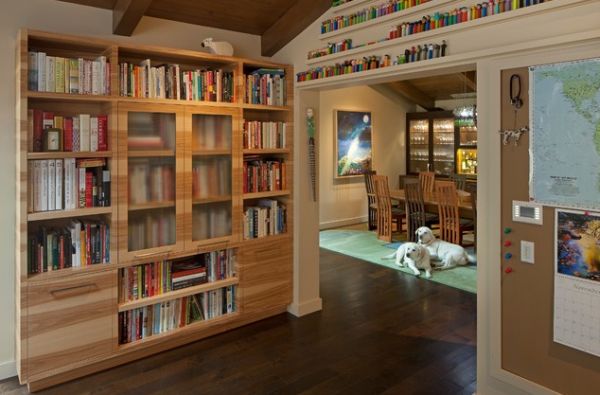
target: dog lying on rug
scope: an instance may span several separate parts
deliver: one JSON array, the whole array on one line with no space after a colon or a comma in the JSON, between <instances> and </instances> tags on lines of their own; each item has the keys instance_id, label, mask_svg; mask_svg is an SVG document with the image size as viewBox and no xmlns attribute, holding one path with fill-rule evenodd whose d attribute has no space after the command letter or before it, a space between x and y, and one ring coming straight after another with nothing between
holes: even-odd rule
<instances>
[{"instance_id":1,"label":"dog lying on rug","mask_svg":"<svg viewBox=\"0 0 600 395\"><path fill-rule=\"evenodd\" d=\"M395 259L395 263L401 267L408 266L416 276L420 276L419 268L425 270L425 278L431 278L431 270L430 255L427 249L423 246L416 243L409 242L400 245L396 251L392 254L384 257L382 259Z\"/></svg>"},{"instance_id":2,"label":"dog lying on rug","mask_svg":"<svg viewBox=\"0 0 600 395\"><path fill-rule=\"evenodd\" d=\"M437 239L430 228L426 227L420 227L415 232L418 240L418 244L425 247L428 251L431 259L440 262L435 269L448 269L453 267L466 265L468 263L475 263L476 261L466 253L465 249L462 246Z\"/></svg>"}]
</instances>

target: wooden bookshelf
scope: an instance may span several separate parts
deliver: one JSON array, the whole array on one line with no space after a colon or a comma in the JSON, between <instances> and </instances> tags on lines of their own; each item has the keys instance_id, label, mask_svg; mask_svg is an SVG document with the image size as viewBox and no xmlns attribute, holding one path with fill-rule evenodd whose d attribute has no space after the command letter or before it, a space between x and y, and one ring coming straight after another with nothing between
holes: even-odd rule
<instances>
[{"instance_id":1,"label":"wooden bookshelf","mask_svg":"<svg viewBox=\"0 0 600 395\"><path fill-rule=\"evenodd\" d=\"M121 44L117 42L23 29L20 33L17 51L17 212L16 291L17 311L17 369L21 382L37 390L172 348L284 312L292 297L293 169L293 103L294 73L292 67L267 61L217 56L200 52L151 46ZM103 158L110 173L110 206L58 211L29 212L30 186L29 162L72 158ZM236 253L236 277L183 289L132 302L119 303L120 270L158 260L186 258L222 249L234 249ZM150 58L153 65L180 64L184 70L221 69L231 74L233 103L201 100L151 99L121 96L119 64L123 62L137 64ZM119 312L234 285L236 312L216 318L198 322L135 342L119 345ZM75 220L103 221L110 229L110 263L29 274L28 240L42 228L63 229ZM31 108L67 117L83 114L108 115L107 150L92 152L29 152L28 112ZM44 52L48 56L91 60L106 57L110 91L105 95L62 93L29 90L29 51ZM286 206L286 233L259 239L243 240L244 205L255 199L279 198ZM243 165L244 155L275 155L285 161L287 190L249 194L243 194ZM285 73L285 106L272 106L245 103L246 75L261 68L283 69ZM286 122L286 149L243 150L243 119ZM136 150L128 148L128 136L144 136L148 133L164 140L163 148ZM143 249L130 248L130 236L159 231ZM131 199L131 193L146 194L146 199ZM198 185L206 198L196 199ZM216 177L199 184L197 177ZM209 237L195 233L203 226ZM151 202L144 204L128 204L134 200ZM198 170L208 165L208 176Z\"/></svg>"}]
</instances>

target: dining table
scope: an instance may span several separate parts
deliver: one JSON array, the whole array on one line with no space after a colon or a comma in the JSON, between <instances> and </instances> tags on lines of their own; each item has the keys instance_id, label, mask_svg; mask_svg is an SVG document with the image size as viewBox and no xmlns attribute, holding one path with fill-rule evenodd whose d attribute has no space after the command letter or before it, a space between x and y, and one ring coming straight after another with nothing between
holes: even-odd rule
<instances>
[{"instance_id":1,"label":"dining table","mask_svg":"<svg viewBox=\"0 0 600 395\"><path fill-rule=\"evenodd\" d=\"M471 200L471 196L469 192L461 190L457 190L460 218L474 219L474 214ZM437 214L439 210L438 207L438 203L433 194L429 196L424 196L425 210L431 213ZM390 196L393 200L397 200L403 204L405 203L405 191L402 189L397 189L395 190L390 190Z\"/></svg>"}]
</instances>

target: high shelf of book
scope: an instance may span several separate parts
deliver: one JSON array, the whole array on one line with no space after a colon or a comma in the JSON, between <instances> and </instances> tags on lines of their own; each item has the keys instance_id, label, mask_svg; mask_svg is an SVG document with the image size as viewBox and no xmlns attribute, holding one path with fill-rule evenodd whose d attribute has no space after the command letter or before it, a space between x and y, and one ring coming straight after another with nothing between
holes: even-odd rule
<instances>
[{"instance_id":1,"label":"high shelf of book","mask_svg":"<svg viewBox=\"0 0 600 395\"><path fill-rule=\"evenodd\" d=\"M285 65L169 48L123 45L107 41L22 29L18 45L17 133L18 175L16 278L18 374L33 391L284 312L292 296L293 69Z\"/></svg>"}]
</instances>

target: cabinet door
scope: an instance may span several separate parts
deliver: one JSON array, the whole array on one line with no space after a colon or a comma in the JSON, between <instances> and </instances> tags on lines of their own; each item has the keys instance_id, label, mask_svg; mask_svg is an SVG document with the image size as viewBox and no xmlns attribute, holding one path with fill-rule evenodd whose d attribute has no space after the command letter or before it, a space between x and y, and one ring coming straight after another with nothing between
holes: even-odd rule
<instances>
[{"instance_id":1,"label":"cabinet door","mask_svg":"<svg viewBox=\"0 0 600 395\"><path fill-rule=\"evenodd\" d=\"M454 118L441 118L432 120L433 154L433 170L436 174L441 175L448 176L454 173L454 158L455 136Z\"/></svg>"},{"instance_id":2,"label":"cabinet door","mask_svg":"<svg viewBox=\"0 0 600 395\"><path fill-rule=\"evenodd\" d=\"M56 280L40 282L30 282L27 287L25 312L27 351L23 365L29 377L46 371L60 369L69 365L109 354L116 348L117 344L115 319L117 315L117 304L116 271L111 271L92 274L71 276Z\"/></svg>"},{"instance_id":3,"label":"cabinet door","mask_svg":"<svg viewBox=\"0 0 600 395\"><path fill-rule=\"evenodd\" d=\"M234 224L234 210L233 171L235 159L231 152L236 152L233 147L234 135L237 131L239 120L236 110L222 110L201 112L190 110L186 117L187 129L191 131L189 146L191 150L185 171L190 175L191 182L185 183L188 187L186 202L188 206L185 211L191 214L191 248L199 245L230 240L233 234Z\"/></svg>"},{"instance_id":4,"label":"cabinet door","mask_svg":"<svg viewBox=\"0 0 600 395\"><path fill-rule=\"evenodd\" d=\"M276 243L270 242L257 242L249 243L239 249L238 264L240 280L239 286L242 300L241 309L243 314L248 314L264 312L276 308L285 306L291 303L292 295L292 238L284 238Z\"/></svg>"},{"instance_id":5,"label":"cabinet door","mask_svg":"<svg viewBox=\"0 0 600 395\"><path fill-rule=\"evenodd\" d=\"M162 255L183 249L183 225L182 221L184 213L183 180L185 132L183 125L183 114L164 106L157 106L151 109L146 106L138 108L133 106L121 108L119 113L120 153L120 172L123 182L119 185L120 205L120 220L126 222L119 233L121 257L124 261Z\"/></svg>"},{"instance_id":6,"label":"cabinet door","mask_svg":"<svg viewBox=\"0 0 600 395\"><path fill-rule=\"evenodd\" d=\"M425 119L415 119L408 122L408 164L407 173L416 173L429 171L429 121L426 117Z\"/></svg>"}]
</instances>

